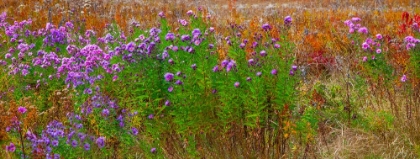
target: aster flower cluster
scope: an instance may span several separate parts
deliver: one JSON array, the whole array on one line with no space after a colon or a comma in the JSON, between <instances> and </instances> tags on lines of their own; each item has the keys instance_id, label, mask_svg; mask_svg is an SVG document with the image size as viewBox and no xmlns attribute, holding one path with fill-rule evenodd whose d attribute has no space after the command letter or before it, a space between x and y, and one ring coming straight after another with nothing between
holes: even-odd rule
<instances>
[{"instance_id":1,"label":"aster flower cluster","mask_svg":"<svg viewBox=\"0 0 420 159\"><path fill-rule=\"evenodd\" d=\"M349 20L346 20L344 23L348 26L349 30L349 33L354 33L356 31L362 34L368 34L368 29L360 24L361 18L357 17L354 17Z\"/></svg>"},{"instance_id":2,"label":"aster flower cluster","mask_svg":"<svg viewBox=\"0 0 420 159\"><path fill-rule=\"evenodd\" d=\"M412 36L408 36L404 38L404 41L406 45L406 49L409 50L410 50L416 47L416 45L420 43L420 39L417 39Z\"/></svg>"}]
</instances>

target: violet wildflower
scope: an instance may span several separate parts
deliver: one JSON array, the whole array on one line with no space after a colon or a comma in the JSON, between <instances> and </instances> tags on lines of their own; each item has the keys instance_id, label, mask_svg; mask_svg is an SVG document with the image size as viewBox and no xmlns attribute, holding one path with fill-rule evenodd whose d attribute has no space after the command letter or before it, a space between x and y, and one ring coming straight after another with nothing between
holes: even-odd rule
<instances>
[{"instance_id":1,"label":"violet wildflower","mask_svg":"<svg viewBox=\"0 0 420 159\"><path fill-rule=\"evenodd\" d=\"M137 129L133 127L131 130L132 130L132 134L134 135L138 135L138 129Z\"/></svg>"},{"instance_id":2,"label":"violet wildflower","mask_svg":"<svg viewBox=\"0 0 420 159\"><path fill-rule=\"evenodd\" d=\"M368 33L368 29L366 27L362 27L358 29L358 32L363 34L367 34Z\"/></svg>"},{"instance_id":3,"label":"violet wildflower","mask_svg":"<svg viewBox=\"0 0 420 159\"><path fill-rule=\"evenodd\" d=\"M402 82L406 82L407 80L407 76L405 75L403 75L400 80Z\"/></svg>"},{"instance_id":4,"label":"violet wildflower","mask_svg":"<svg viewBox=\"0 0 420 159\"><path fill-rule=\"evenodd\" d=\"M52 142L52 146L55 147L57 147L59 145L59 141L57 140L53 140Z\"/></svg>"},{"instance_id":5,"label":"violet wildflower","mask_svg":"<svg viewBox=\"0 0 420 159\"><path fill-rule=\"evenodd\" d=\"M170 81L173 80L174 76L174 74L170 73L166 73L164 76L164 77L166 81Z\"/></svg>"},{"instance_id":6,"label":"violet wildflower","mask_svg":"<svg viewBox=\"0 0 420 159\"><path fill-rule=\"evenodd\" d=\"M290 25L292 23L292 19L291 16L286 16L284 19L284 24L286 25Z\"/></svg>"},{"instance_id":7,"label":"violet wildflower","mask_svg":"<svg viewBox=\"0 0 420 159\"><path fill-rule=\"evenodd\" d=\"M108 116L110 112L109 111L108 109L103 109L102 111L102 115L106 117Z\"/></svg>"},{"instance_id":8,"label":"violet wildflower","mask_svg":"<svg viewBox=\"0 0 420 159\"><path fill-rule=\"evenodd\" d=\"M90 144L89 143L85 143L84 145L84 149L87 151L91 150L90 149Z\"/></svg>"},{"instance_id":9,"label":"violet wildflower","mask_svg":"<svg viewBox=\"0 0 420 159\"><path fill-rule=\"evenodd\" d=\"M277 75L278 71L275 69L274 68L271 72L272 75Z\"/></svg>"},{"instance_id":10,"label":"violet wildflower","mask_svg":"<svg viewBox=\"0 0 420 159\"><path fill-rule=\"evenodd\" d=\"M168 100L165 101L165 106L170 106L171 104L172 103Z\"/></svg>"},{"instance_id":11,"label":"violet wildflower","mask_svg":"<svg viewBox=\"0 0 420 159\"><path fill-rule=\"evenodd\" d=\"M247 77L246 79L247 81L251 81L252 80L251 77Z\"/></svg>"},{"instance_id":12,"label":"violet wildflower","mask_svg":"<svg viewBox=\"0 0 420 159\"><path fill-rule=\"evenodd\" d=\"M274 44L274 48L278 49L279 48L281 47L280 44Z\"/></svg>"},{"instance_id":13,"label":"violet wildflower","mask_svg":"<svg viewBox=\"0 0 420 159\"><path fill-rule=\"evenodd\" d=\"M240 85L240 83L239 82L235 82L234 85L237 89Z\"/></svg>"},{"instance_id":14,"label":"violet wildflower","mask_svg":"<svg viewBox=\"0 0 420 159\"><path fill-rule=\"evenodd\" d=\"M9 152L14 152L16 149L15 145L13 144L15 143L10 143L10 144L6 146L6 150Z\"/></svg>"},{"instance_id":15,"label":"violet wildflower","mask_svg":"<svg viewBox=\"0 0 420 159\"><path fill-rule=\"evenodd\" d=\"M180 80L178 80L174 83L177 85L182 85L184 83Z\"/></svg>"},{"instance_id":16,"label":"violet wildflower","mask_svg":"<svg viewBox=\"0 0 420 159\"><path fill-rule=\"evenodd\" d=\"M154 118L154 114L149 114L148 117L148 119L153 119Z\"/></svg>"},{"instance_id":17,"label":"violet wildflower","mask_svg":"<svg viewBox=\"0 0 420 159\"><path fill-rule=\"evenodd\" d=\"M96 140L96 144L97 144L99 148L103 148L105 145L105 137L98 137Z\"/></svg>"},{"instance_id":18,"label":"violet wildflower","mask_svg":"<svg viewBox=\"0 0 420 159\"><path fill-rule=\"evenodd\" d=\"M248 62L249 65L254 65L254 59L249 59Z\"/></svg>"},{"instance_id":19,"label":"violet wildflower","mask_svg":"<svg viewBox=\"0 0 420 159\"><path fill-rule=\"evenodd\" d=\"M190 16L191 16L195 13L191 10L189 10L188 12L187 10L187 15Z\"/></svg>"},{"instance_id":20,"label":"violet wildflower","mask_svg":"<svg viewBox=\"0 0 420 159\"><path fill-rule=\"evenodd\" d=\"M77 147L78 143L77 140L72 140L71 146L72 145L73 147Z\"/></svg>"},{"instance_id":21,"label":"violet wildflower","mask_svg":"<svg viewBox=\"0 0 420 159\"><path fill-rule=\"evenodd\" d=\"M292 65L292 70L296 71L298 67L296 65Z\"/></svg>"},{"instance_id":22,"label":"violet wildflower","mask_svg":"<svg viewBox=\"0 0 420 159\"><path fill-rule=\"evenodd\" d=\"M376 37L378 40L382 40L383 36L381 34L377 34Z\"/></svg>"},{"instance_id":23,"label":"violet wildflower","mask_svg":"<svg viewBox=\"0 0 420 159\"><path fill-rule=\"evenodd\" d=\"M168 33L165 38L166 41L173 41L175 39L175 35L172 33Z\"/></svg>"},{"instance_id":24,"label":"violet wildflower","mask_svg":"<svg viewBox=\"0 0 420 159\"><path fill-rule=\"evenodd\" d=\"M18 111L22 114L23 114L28 110L24 107L20 106L19 108L18 106Z\"/></svg>"},{"instance_id":25,"label":"violet wildflower","mask_svg":"<svg viewBox=\"0 0 420 159\"><path fill-rule=\"evenodd\" d=\"M193 70L196 70L197 67L196 64L192 64L191 67Z\"/></svg>"},{"instance_id":26,"label":"violet wildflower","mask_svg":"<svg viewBox=\"0 0 420 159\"><path fill-rule=\"evenodd\" d=\"M217 72L219 69L218 65L214 66L212 70L214 71L212 72Z\"/></svg>"},{"instance_id":27,"label":"violet wildflower","mask_svg":"<svg viewBox=\"0 0 420 159\"><path fill-rule=\"evenodd\" d=\"M171 86L168 87L168 92L172 92L174 88Z\"/></svg>"},{"instance_id":28,"label":"violet wildflower","mask_svg":"<svg viewBox=\"0 0 420 159\"><path fill-rule=\"evenodd\" d=\"M258 77L262 75L262 72L258 72L257 71L256 76L258 76Z\"/></svg>"},{"instance_id":29,"label":"violet wildflower","mask_svg":"<svg viewBox=\"0 0 420 159\"><path fill-rule=\"evenodd\" d=\"M290 70L289 75L294 76L294 71L292 70Z\"/></svg>"},{"instance_id":30,"label":"violet wildflower","mask_svg":"<svg viewBox=\"0 0 420 159\"><path fill-rule=\"evenodd\" d=\"M264 57L264 56L268 55L267 54L265 50L261 50L263 51L260 51L260 55Z\"/></svg>"},{"instance_id":31,"label":"violet wildflower","mask_svg":"<svg viewBox=\"0 0 420 159\"><path fill-rule=\"evenodd\" d=\"M151 148L150 152L151 150L151 153L156 153L157 151L157 149L155 148Z\"/></svg>"},{"instance_id":32,"label":"violet wildflower","mask_svg":"<svg viewBox=\"0 0 420 159\"><path fill-rule=\"evenodd\" d=\"M165 16L164 12L162 11L158 13L158 16L162 18L166 17Z\"/></svg>"},{"instance_id":33,"label":"violet wildflower","mask_svg":"<svg viewBox=\"0 0 420 159\"><path fill-rule=\"evenodd\" d=\"M367 60L367 57L365 55L362 60L364 62L368 61Z\"/></svg>"},{"instance_id":34,"label":"violet wildflower","mask_svg":"<svg viewBox=\"0 0 420 159\"><path fill-rule=\"evenodd\" d=\"M378 54L379 54L383 51L381 49L377 49L376 52Z\"/></svg>"},{"instance_id":35,"label":"violet wildflower","mask_svg":"<svg viewBox=\"0 0 420 159\"><path fill-rule=\"evenodd\" d=\"M267 23L265 24L264 25L263 23L262 28L264 31L268 31L272 29L272 27Z\"/></svg>"}]
</instances>

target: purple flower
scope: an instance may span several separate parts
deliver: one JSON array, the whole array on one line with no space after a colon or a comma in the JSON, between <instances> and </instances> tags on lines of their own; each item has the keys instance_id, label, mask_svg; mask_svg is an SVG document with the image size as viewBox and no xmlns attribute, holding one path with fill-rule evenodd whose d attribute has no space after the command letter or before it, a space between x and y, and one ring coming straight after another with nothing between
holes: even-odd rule
<instances>
[{"instance_id":1,"label":"purple flower","mask_svg":"<svg viewBox=\"0 0 420 159\"><path fill-rule=\"evenodd\" d=\"M277 75L278 71L275 69L274 68L271 72L272 75Z\"/></svg>"},{"instance_id":2,"label":"purple flower","mask_svg":"<svg viewBox=\"0 0 420 159\"><path fill-rule=\"evenodd\" d=\"M174 88L171 86L168 87L168 92L172 92Z\"/></svg>"},{"instance_id":3,"label":"purple flower","mask_svg":"<svg viewBox=\"0 0 420 159\"><path fill-rule=\"evenodd\" d=\"M102 115L106 117L107 116L108 116L110 112L109 111L108 109L103 109L102 111Z\"/></svg>"},{"instance_id":4,"label":"purple flower","mask_svg":"<svg viewBox=\"0 0 420 159\"><path fill-rule=\"evenodd\" d=\"M9 53L8 52L5 56L6 60L7 59L11 58L12 55Z\"/></svg>"},{"instance_id":5,"label":"purple flower","mask_svg":"<svg viewBox=\"0 0 420 159\"><path fill-rule=\"evenodd\" d=\"M149 116L148 114L148 119L153 119L154 118L154 114L150 114Z\"/></svg>"},{"instance_id":6,"label":"purple flower","mask_svg":"<svg viewBox=\"0 0 420 159\"><path fill-rule=\"evenodd\" d=\"M165 16L163 11L162 11L158 13L158 16L162 18L166 17Z\"/></svg>"},{"instance_id":7,"label":"purple flower","mask_svg":"<svg viewBox=\"0 0 420 159\"><path fill-rule=\"evenodd\" d=\"M284 24L286 25L290 25L292 23L292 19L291 16L286 16L284 19Z\"/></svg>"},{"instance_id":8,"label":"purple flower","mask_svg":"<svg viewBox=\"0 0 420 159\"><path fill-rule=\"evenodd\" d=\"M157 149L155 148L151 148L150 152L151 150L151 153L156 153L157 151Z\"/></svg>"},{"instance_id":9,"label":"purple flower","mask_svg":"<svg viewBox=\"0 0 420 159\"><path fill-rule=\"evenodd\" d=\"M234 85L236 88L240 86L240 83L239 82L235 82Z\"/></svg>"},{"instance_id":10,"label":"purple flower","mask_svg":"<svg viewBox=\"0 0 420 159\"><path fill-rule=\"evenodd\" d=\"M265 50L261 50L263 51L260 51L260 55L264 57L264 56L268 55L267 54Z\"/></svg>"},{"instance_id":11,"label":"purple flower","mask_svg":"<svg viewBox=\"0 0 420 159\"><path fill-rule=\"evenodd\" d=\"M16 149L15 145L13 144L15 143L10 143L10 144L6 146L6 150L10 152L14 152Z\"/></svg>"},{"instance_id":12,"label":"purple flower","mask_svg":"<svg viewBox=\"0 0 420 159\"><path fill-rule=\"evenodd\" d=\"M290 70L289 75L294 76L294 71L292 70Z\"/></svg>"},{"instance_id":13,"label":"purple flower","mask_svg":"<svg viewBox=\"0 0 420 159\"><path fill-rule=\"evenodd\" d=\"M103 148L105 145L105 137L98 137L96 140L96 144L97 144L99 148Z\"/></svg>"},{"instance_id":14,"label":"purple flower","mask_svg":"<svg viewBox=\"0 0 420 159\"><path fill-rule=\"evenodd\" d=\"M274 44L274 48L278 49L279 48L281 47L280 44Z\"/></svg>"},{"instance_id":15,"label":"purple flower","mask_svg":"<svg viewBox=\"0 0 420 159\"><path fill-rule=\"evenodd\" d=\"M197 67L196 64L192 64L191 67L193 70L196 70Z\"/></svg>"},{"instance_id":16,"label":"purple flower","mask_svg":"<svg viewBox=\"0 0 420 159\"><path fill-rule=\"evenodd\" d=\"M298 67L296 65L292 65L292 69L295 71L296 71Z\"/></svg>"},{"instance_id":17,"label":"purple flower","mask_svg":"<svg viewBox=\"0 0 420 159\"><path fill-rule=\"evenodd\" d=\"M407 80L407 76L405 75L403 75L400 80L402 81L400 82L406 82Z\"/></svg>"},{"instance_id":18,"label":"purple flower","mask_svg":"<svg viewBox=\"0 0 420 159\"><path fill-rule=\"evenodd\" d=\"M214 66L212 70L214 71L212 72L217 72L219 69L218 65Z\"/></svg>"},{"instance_id":19,"label":"purple flower","mask_svg":"<svg viewBox=\"0 0 420 159\"><path fill-rule=\"evenodd\" d=\"M173 80L174 76L174 74L170 73L166 73L164 76L164 77L166 81L170 81Z\"/></svg>"},{"instance_id":20,"label":"purple flower","mask_svg":"<svg viewBox=\"0 0 420 159\"><path fill-rule=\"evenodd\" d=\"M358 22L362 19L358 17L354 17L350 20L354 22Z\"/></svg>"},{"instance_id":21,"label":"purple flower","mask_svg":"<svg viewBox=\"0 0 420 159\"><path fill-rule=\"evenodd\" d=\"M192 10L188 10L190 11L187 11L187 15L190 16L192 16L194 14Z\"/></svg>"},{"instance_id":22,"label":"purple flower","mask_svg":"<svg viewBox=\"0 0 420 159\"><path fill-rule=\"evenodd\" d=\"M165 106L170 106L171 104L172 103L168 100L165 101Z\"/></svg>"},{"instance_id":23,"label":"purple flower","mask_svg":"<svg viewBox=\"0 0 420 159\"><path fill-rule=\"evenodd\" d=\"M383 51L381 49L377 49L376 52L378 54L379 54Z\"/></svg>"},{"instance_id":24,"label":"purple flower","mask_svg":"<svg viewBox=\"0 0 420 159\"><path fill-rule=\"evenodd\" d=\"M172 64L173 66L174 62L172 58L168 60L168 63Z\"/></svg>"},{"instance_id":25,"label":"purple flower","mask_svg":"<svg viewBox=\"0 0 420 159\"><path fill-rule=\"evenodd\" d=\"M138 135L138 129L137 129L133 127L132 130L132 134L134 135Z\"/></svg>"},{"instance_id":26,"label":"purple flower","mask_svg":"<svg viewBox=\"0 0 420 159\"><path fill-rule=\"evenodd\" d=\"M272 27L267 23L265 24L264 25L263 23L262 28L264 31L268 31L272 29Z\"/></svg>"},{"instance_id":27,"label":"purple flower","mask_svg":"<svg viewBox=\"0 0 420 159\"><path fill-rule=\"evenodd\" d=\"M367 34L368 33L368 29L366 27L362 27L358 29L358 32L363 34Z\"/></svg>"},{"instance_id":28,"label":"purple flower","mask_svg":"<svg viewBox=\"0 0 420 159\"><path fill-rule=\"evenodd\" d=\"M367 60L367 57L365 55L362 60L364 62L368 61Z\"/></svg>"},{"instance_id":29,"label":"purple flower","mask_svg":"<svg viewBox=\"0 0 420 159\"><path fill-rule=\"evenodd\" d=\"M384 37L380 34L377 34L376 37L379 41L380 40Z\"/></svg>"},{"instance_id":30,"label":"purple flower","mask_svg":"<svg viewBox=\"0 0 420 159\"><path fill-rule=\"evenodd\" d=\"M258 72L257 71L256 76L258 76L258 77L262 75L262 72Z\"/></svg>"},{"instance_id":31,"label":"purple flower","mask_svg":"<svg viewBox=\"0 0 420 159\"><path fill-rule=\"evenodd\" d=\"M84 145L84 149L87 151L91 150L90 149L90 144L89 143L85 143Z\"/></svg>"},{"instance_id":32,"label":"purple flower","mask_svg":"<svg viewBox=\"0 0 420 159\"><path fill-rule=\"evenodd\" d=\"M174 83L177 85L182 85L184 83L180 80L178 80Z\"/></svg>"},{"instance_id":33,"label":"purple flower","mask_svg":"<svg viewBox=\"0 0 420 159\"><path fill-rule=\"evenodd\" d=\"M77 147L78 143L77 140L72 140L72 143L71 143L73 147Z\"/></svg>"},{"instance_id":34,"label":"purple flower","mask_svg":"<svg viewBox=\"0 0 420 159\"><path fill-rule=\"evenodd\" d=\"M59 143L59 141L57 140L53 140L51 144L52 144L53 147L57 147Z\"/></svg>"},{"instance_id":35,"label":"purple flower","mask_svg":"<svg viewBox=\"0 0 420 159\"><path fill-rule=\"evenodd\" d=\"M238 46L243 49L244 47L245 49L245 43L242 43Z\"/></svg>"},{"instance_id":36,"label":"purple flower","mask_svg":"<svg viewBox=\"0 0 420 159\"><path fill-rule=\"evenodd\" d=\"M172 33L168 33L165 38L165 40L169 41L173 41L175 39L175 35Z\"/></svg>"},{"instance_id":37,"label":"purple flower","mask_svg":"<svg viewBox=\"0 0 420 159\"><path fill-rule=\"evenodd\" d=\"M249 65L253 65L254 63L254 59L249 59L248 62Z\"/></svg>"},{"instance_id":38,"label":"purple flower","mask_svg":"<svg viewBox=\"0 0 420 159\"><path fill-rule=\"evenodd\" d=\"M252 80L251 77L247 77L246 79L247 81L251 81Z\"/></svg>"},{"instance_id":39,"label":"purple flower","mask_svg":"<svg viewBox=\"0 0 420 159\"><path fill-rule=\"evenodd\" d=\"M19 108L18 106L18 111L22 114L23 114L28 110L24 107L20 106Z\"/></svg>"}]
</instances>

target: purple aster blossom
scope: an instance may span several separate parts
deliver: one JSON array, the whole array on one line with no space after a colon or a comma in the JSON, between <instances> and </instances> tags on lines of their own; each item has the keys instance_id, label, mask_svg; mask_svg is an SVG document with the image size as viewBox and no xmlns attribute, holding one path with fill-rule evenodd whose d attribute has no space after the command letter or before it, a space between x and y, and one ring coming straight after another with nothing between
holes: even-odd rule
<instances>
[{"instance_id":1,"label":"purple aster blossom","mask_svg":"<svg viewBox=\"0 0 420 159\"><path fill-rule=\"evenodd\" d=\"M178 80L174 83L177 85L182 85L184 83L180 80Z\"/></svg>"},{"instance_id":2,"label":"purple aster blossom","mask_svg":"<svg viewBox=\"0 0 420 159\"><path fill-rule=\"evenodd\" d=\"M278 49L279 48L282 46L279 44L274 44L274 48Z\"/></svg>"},{"instance_id":3,"label":"purple aster blossom","mask_svg":"<svg viewBox=\"0 0 420 159\"><path fill-rule=\"evenodd\" d=\"M110 113L108 109L103 109L102 111L102 115L105 117L107 117L109 114Z\"/></svg>"},{"instance_id":4,"label":"purple aster blossom","mask_svg":"<svg viewBox=\"0 0 420 159\"><path fill-rule=\"evenodd\" d=\"M268 31L272 29L272 27L267 23L266 23L262 25L262 29L265 31Z\"/></svg>"},{"instance_id":5,"label":"purple aster blossom","mask_svg":"<svg viewBox=\"0 0 420 159\"><path fill-rule=\"evenodd\" d=\"M210 32L214 32L215 31L214 27L210 27L209 30Z\"/></svg>"},{"instance_id":6,"label":"purple aster blossom","mask_svg":"<svg viewBox=\"0 0 420 159\"><path fill-rule=\"evenodd\" d=\"M290 70L289 75L294 76L294 71L292 70Z\"/></svg>"},{"instance_id":7,"label":"purple aster blossom","mask_svg":"<svg viewBox=\"0 0 420 159\"><path fill-rule=\"evenodd\" d=\"M275 69L274 68L271 72L272 75L277 75L278 71Z\"/></svg>"},{"instance_id":8,"label":"purple aster blossom","mask_svg":"<svg viewBox=\"0 0 420 159\"><path fill-rule=\"evenodd\" d=\"M194 12L192 10L188 10L190 11L187 11L187 15L190 16L194 15Z\"/></svg>"},{"instance_id":9,"label":"purple aster blossom","mask_svg":"<svg viewBox=\"0 0 420 159\"><path fill-rule=\"evenodd\" d=\"M260 55L264 57L268 54L265 52L267 51L263 50L261 52L260 50Z\"/></svg>"},{"instance_id":10,"label":"purple aster blossom","mask_svg":"<svg viewBox=\"0 0 420 159\"><path fill-rule=\"evenodd\" d=\"M245 43L242 43L238 46L242 49L246 48L245 47Z\"/></svg>"},{"instance_id":11,"label":"purple aster blossom","mask_svg":"<svg viewBox=\"0 0 420 159\"><path fill-rule=\"evenodd\" d=\"M51 143L53 147L57 147L59 145L59 141L57 140L53 140Z\"/></svg>"},{"instance_id":12,"label":"purple aster blossom","mask_svg":"<svg viewBox=\"0 0 420 159\"><path fill-rule=\"evenodd\" d=\"M166 41L173 41L175 38L175 34L171 33L168 33L165 38Z\"/></svg>"},{"instance_id":13,"label":"purple aster blossom","mask_svg":"<svg viewBox=\"0 0 420 159\"><path fill-rule=\"evenodd\" d=\"M292 65L292 70L296 71L298 67L296 65Z\"/></svg>"},{"instance_id":14,"label":"purple aster blossom","mask_svg":"<svg viewBox=\"0 0 420 159\"><path fill-rule=\"evenodd\" d=\"M246 79L247 81L251 81L252 80L251 77L247 77Z\"/></svg>"},{"instance_id":15,"label":"purple aster blossom","mask_svg":"<svg viewBox=\"0 0 420 159\"><path fill-rule=\"evenodd\" d=\"M211 49L213 49L214 48L214 44L209 44L208 48Z\"/></svg>"},{"instance_id":16,"label":"purple aster blossom","mask_svg":"<svg viewBox=\"0 0 420 159\"><path fill-rule=\"evenodd\" d=\"M138 133L138 129L133 127L131 130L132 130L132 134L134 135L138 135L139 131Z\"/></svg>"},{"instance_id":17,"label":"purple aster blossom","mask_svg":"<svg viewBox=\"0 0 420 159\"><path fill-rule=\"evenodd\" d=\"M18 107L18 112L22 114L24 114L27 110L25 107L21 106Z\"/></svg>"},{"instance_id":18,"label":"purple aster blossom","mask_svg":"<svg viewBox=\"0 0 420 159\"><path fill-rule=\"evenodd\" d=\"M174 64L174 62L172 58L168 60L168 63L172 65Z\"/></svg>"},{"instance_id":19,"label":"purple aster blossom","mask_svg":"<svg viewBox=\"0 0 420 159\"><path fill-rule=\"evenodd\" d=\"M147 118L151 120L152 119L154 118L154 114L149 114Z\"/></svg>"},{"instance_id":20,"label":"purple aster blossom","mask_svg":"<svg viewBox=\"0 0 420 159\"><path fill-rule=\"evenodd\" d=\"M249 59L248 62L249 65L254 65L255 63L254 64L254 59Z\"/></svg>"},{"instance_id":21,"label":"purple aster blossom","mask_svg":"<svg viewBox=\"0 0 420 159\"><path fill-rule=\"evenodd\" d=\"M368 34L368 29L366 27L362 27L358 29L358 32L364 34Z\"/></svg>"},{"instance_id":22,"label":"purple aster blossom","mask_svg":"<svg viewBox=\"0 0 420 159\"><path fill-rule=\"evenodd\" d=\"M23 76L25 76L30 73L29 72L27 69L22 69L21 72Z\"/></svg>"},{"instance_id":23,"label":"purple aster blossom","mask_svg":"<svg viewBox=\"0 0 420 159\"><path fill-rule=\"evenodd\" d=\"M219 68L219 66L217 65L215 66L214 66L212 70L214 71L212 72L218 72Z\"/></svg>"},{"instance_id":24,"label":"purple aster blossom","mask_svg":"<svg viewBox=\"0 0 420 159\"><path fill-rule=\"evenodd\" d=\"M157 151L157 149L155 148L151 148L150 152L151 150L151 153L156 153Z\"/></svg>"},{"instance_id":25,"label":"purple aster blossom","mask_svg":"<svg viewBox=\"0 0 420 159\"><path fill-rule=\"evenodd\" d=\"M174 74L170 73L166 73L164 76L164 77L166 81L170 81L173 80L174 76Z\"/></svg>"},{"instance_id":26,"label":"purple aster blossom","mask_svg":"<svg viewBox=\"0 0 420 159\"><path fill-rule=\"evenodd\" d=\"M212 92L214 94L218 93L217 92L217 89L213 89Z\"/></svg>"},{"instance_id":27,"label":"purple aster blossom","mask_svg":"<svg viewBox=\"0 0 420 159\"><path fill-rule=\"evenodd\" d=\"M240 83L239 82L235 82L234 85L237 89L240 85Z\"/></svg>"},{"instance_id":28,"label":"purple aster blossom","mask_svg":"<svg viewBox=\"0 0 420 159\"><path fill-rule=\"evenodd\" d=\"M286 25L290 25L292 23L292 19L291 16L286 16L284 19L284 24Z\"/></svg>"},{"instance_id":29,"label":"purple aster blossom","mask_svg":"<svg viewBox=\"0 0 420 159\"><path fill-rule=\"evenodd\" d=\"M158 16L162 18L165 18L165 15L163 11L162 11L158 13Z\"/></svg>"},{"instance_id":30,"label":"purple aster blossom","mask_svg":"<svg viewBox=\"0 0 420 159\"><path fill-rule=\"evenodd\" d=\"M97 144L99 148L103 148L105 145L105 137L98 137L96 140L96 144Z\"/></svg>"},{"instance_id":31,"label":"purple aster blossom","mask_svg":"<svg viewBox=\"0 0 420 159\"><path fill-rule=\"evenodd\" d=\"M378 54L379 54L383 51L381 49L377 49L376 52Z\"/></svg>"},{"instance_id":32,"label":"purple aster blossom","mask_svg":"<svg viewBox=\"0 0 420 159\"><path fill-rule=\"evenodd\" d=\"M256 76L258 76L258 77L262 75L262 72L258 72L257 71Z\"/></svg>"},{"instance_id":33,"label":"purple aster blossom","mask_svg":"<svg viewBox=\"0 0 420 159\"><path fill-rule=\"evenodd\" d=\"M6 146L6 150L9 152L14 152L16 149L15 145L13 145L15 144L11 142L10 144Z\"/></svg>"},{"instance_id":34,"label":"purple aster blossom","mask_svg":"<svg viewBox=\"0 0 420 159\"><path fill-rule=\"evenodd\" d=\"M90 144L89 143L85 143L84 146L83 146L86 151L89 151L90 149Z\"/></svg>"},{"instance_id":35,"label":"purple aster blossom","mask_svg":"<svg viewBox=\"0 0 420 159\"><path fill-rule=\"evenodd\" d=\"M403 75L400 80L402 82L406 82L407 80L407 76L405 75Z\"/></svg>"},{"instance_id":36,"label":"purple aster blossom","mask_svg":"<svg viewBox=\"0 0 420 159\"><path fill-rule=\"evenodd\" d=\"M363 62L366 62L367 60L367 56L364 56L362 59Z\"/></svg>"},{"instance_id":37,"label":"purple aster blossom","mask_svg":"<svg viewBox=\"0 0 420 159\"><path fill-rule=\"evenodd\" d=\"M172 103L168 100L165 101L165 106L170 106L171 104Z\"/></svg>"},{"instance_id":38,"label":"purple aster blossom","mask_svg":"<svg viewBox=\"0 0 420 159\"><path fill-rule=\"evenodd\" d=\"M187 26L188 25L188 21L184 19L179 19L178 22L183 26Z\"/></svg>"},{"instance_id":39,"label":"purple aster blossom","mask_svg":"<svg viewBox=\"0 0 420 159\"><path fill-rule=\"evenodd\" d=\"M362 45L362 49L364 50L368 50L366 49L370 48L369 44L366 42L365 41Z\"/></svg>"},{"instance_id":40,"label":"purple aster blossom","mask_svg":"<svg viewBox=\"0 0 420 159\"><path fill-rule=\"evenodd\" d=\"M182 74L181 70L180 72L179 70L176 74L176 76L181 76Z\"/></svg>"},{"instance_id":41,"label":"purple aster blossom","mask_svg":"<svg viewBox=\"0 0 420 159\"><path fill-rule=\"evenodd\" d=\"M356 22L362 21L360 20L362 19L358 17L355 17L351 18L351 21Z\"/></svg>"},{"instance_id":42,"label":"purple aster blossom","mask_svg":"<svg viewBox=\"0 0 420 159\"><path fill-rule=\"evenodd\" d=\"M192 64L191 67L193 70L196 70L197 67L196 64Z\"/></svg>"},{"instance_id":43,"label":"purple aster blossom","mask_svg":"<svg viewBox=\"0 0 420 159\"><path fill-rule=\"evenodd\" d=\"M223 60L221 63L222 68L224 68L228 65L229 61L227 60Z\"/></svg>"},{"instance_id":44,"label":"purple aster blossom","mask_svg":"<svg viewBox=\"0 0 420 159\"><path fill-rule=\"evenodd\" d=\"M381 34L377 34L376 37L378 40L382 40L383 38L383 36Z\"/></svg>"},{"instance_id":45,"label":"purple aster blossom","mask_svg":"<svg viewBox=\"0 0 420 159\"><path fill-rule=\"evenodd\" d=\"M9 53L8 52L5 56L6 59L8 59L12 57L13 56Z\"/></svg>"},{"instance_id":46,"label":"purple aster blossom","mask_svg":"<svg viewBox=\"0 0 420 159\"><path fill-rule=\"evenodd\" d=\"M71 144L73 147L77 147L78 145L78 144L77 140L75 140L73 139Z\"/></svg>"}]
</instances>

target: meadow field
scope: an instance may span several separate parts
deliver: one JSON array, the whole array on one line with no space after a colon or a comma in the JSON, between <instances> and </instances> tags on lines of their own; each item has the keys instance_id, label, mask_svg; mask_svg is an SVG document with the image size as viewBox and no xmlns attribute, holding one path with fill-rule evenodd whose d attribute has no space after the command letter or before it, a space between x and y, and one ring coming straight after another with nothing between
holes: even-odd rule
<instances>
[{"instance_id":1,"label":"meadow field","mask_svg":"<svg viewBox=\"0 0 420 159\"><path fill-rule=\"evenodd\" d=\"M149 158L242 158L246 159L291 158L420 158L420 1L412 0L223 0L1 0L0 8L0 159L11 159L19 158L32 159Z\"/></svg>"}]
</instances>

